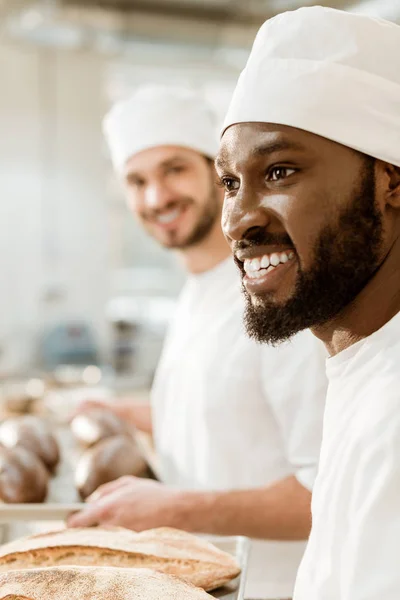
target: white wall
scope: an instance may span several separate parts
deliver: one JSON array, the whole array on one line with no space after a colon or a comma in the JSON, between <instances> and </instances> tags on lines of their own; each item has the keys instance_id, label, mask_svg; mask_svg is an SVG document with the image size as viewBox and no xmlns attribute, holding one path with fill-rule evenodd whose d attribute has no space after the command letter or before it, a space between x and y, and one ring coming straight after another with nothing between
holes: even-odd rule
<instances>
[{"instance_id":1,"label":"white wall","mask_svg":"<svg viewBox=\"0 0 400 600\"><path fill-rule=\"evenodd\" d=\"M0 373L7 367L32 364L38 335L45 325L64 319L84 318L94 326L104 353L108 349L109 331L105 316L105 305L114 292L113 284L117 269L143 265L159 265L175 274L177 270L172 255L162 251L141 233L130 219L113 178L101 130L101 120L116 90L121 94L143 81L153 80L191 83L202 89L221 110L234 84L236 73L227 72L222 78L212 66L166 65L144 65L143 59L132 61L111 60L89 52L59 51L3 41L0 45L0 286Z\"/></svg>"},{"instance_id":2,"label":"white wall","mask_svg":"<svg viewBox=\"0 0 400 600\"><path fill-rule=\"evenodd\" d=\"M0 277L1 285L0 308L0 345L6 340L10 362L17 349L21 358L28 362L33 351L37 335L41 328L56 318L84 317L93 323L104 346L107 333L104 317L104 305L109 296L111 261L110 239L108 233L111 205L106 188L106 174L108 162L101 151L102 141L100 122L107 104L101 92L105 62L93 55L61 52L3 43L0 47L0 75L1 79L0 110L0 180L1 202L0 241Z\"/></svg>"}]
</instances>

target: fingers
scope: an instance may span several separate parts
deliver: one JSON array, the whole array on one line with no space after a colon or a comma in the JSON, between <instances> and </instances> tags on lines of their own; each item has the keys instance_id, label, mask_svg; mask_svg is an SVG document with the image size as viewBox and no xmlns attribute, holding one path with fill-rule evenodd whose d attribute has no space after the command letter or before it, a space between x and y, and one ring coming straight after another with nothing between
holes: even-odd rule
<instances>
[{"instance_id":1,"label":"fingers","mask_svg":"<svg viewBox=\"0 0 400 600\"><path fill-rule=\"evenodd\" d=\"M101 499L104 498L111 493L127 485L132 483L133 477L125 476L108 483L102 485L86 499L86 502L90 503L92 502L96 502Z\"/></svg>"},{"instance_id":2,"label":"fingers","mask_svg":"<svg viewBox=\"0 0 400 600\"><path fill-rule=\"evenodd\" d=\"M75 407L70 416L70 420L77 416L86 412L94 408L109 408L108 404L105 401L96 399L85 399L76 407Z\"/></svg>"},{"instance_id":3,"label":"fingers","mask_svg":"<svg viewBox=\"0 0 400 600\"><path fill-rule=\"evenodd\" d=\"M104 523L104 506L96 504L90 504L87 508L77 513L72 514L67 520L67 527L75 528L78 527L91 527L99 524Z\"/></svg>"}]
</instances>

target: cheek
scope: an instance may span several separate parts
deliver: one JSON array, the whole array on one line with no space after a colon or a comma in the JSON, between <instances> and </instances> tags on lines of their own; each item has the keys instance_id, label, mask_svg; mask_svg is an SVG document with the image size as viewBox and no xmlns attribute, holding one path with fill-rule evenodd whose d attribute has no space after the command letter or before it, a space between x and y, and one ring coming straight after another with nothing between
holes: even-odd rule
<instances>
[{"instance_id":1,"label":"cheek","mask_svg":"<svg viewBox=\"0 0 400 600\"><path fill-rule=\"evenodd\" d=\"M193 174L183 176L176 180L171 188L174 194L178 197L193 200L196 205L202 204L207 197L208 199L208 181L204 178L200 178Z\"/></svg>"},{"instance_id":2,"label":"cheek","mask_svg":"<svg viewBox=\"0 0 400 600\"><path fill-rule=\"evenodd\" d=\"M334 212L327 198L309 190L305 193L299 193L295 195L287 196L284 201L281 201L279 208L279 217L288 235L291 239L294 245L299 258L300 263L303 269L307 269L313 262L314 250L320 234L323 229L334 221Z\"/></svg>"},{"instance_id":3,"label":"cheek","mask_svg":"<svg viewBox=\"0 0 400 600\"><path fill-rule=\"evenodd\" d=\"M145 204L143 200L137 192L129 191L128 189L126 204L128 209L133 215L139 219L141 219L145 211Z\"/></svg>"}]
</instances>

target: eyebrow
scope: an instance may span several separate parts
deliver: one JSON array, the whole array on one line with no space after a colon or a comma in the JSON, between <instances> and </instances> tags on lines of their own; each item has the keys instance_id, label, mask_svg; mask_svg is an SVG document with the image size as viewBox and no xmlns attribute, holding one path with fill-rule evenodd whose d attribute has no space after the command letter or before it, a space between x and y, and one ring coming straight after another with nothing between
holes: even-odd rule
<instances>
[{"instance_id":1,"label":"eyebrow","mask_svg":"<svg viewBox=\"0 0 400 600\"><path fill-rule=\"evenodd\" d=\"M304 146L297 142L291 141L286 139L282 139L269 142L261 145L251 150L251 154L254 156L263 156L275 153L281 151L292 150L299 151L303 151L305 150Z\"/></svg>"},{"instance_id":2,"label":"eyebrow","mask_svg":"<svg viewBox=\"0 0 400 600\"><path fill-rule=\"evenodd\" d=\"M159 164L157 167L162 169L164 168L168 168L172 164L176 162L184 161L186 159L182 156L177 154L177 155L167 159ZM137 178L141 178L142 176L140 172L141 171L128 171L125 175L126 180Z\"/></svg>"},{"instance_id":3,"label":"eyebrow","mask_svg":"<svg viewBox=\"0 0 400 600\"><path fill-rule=\"evenodd\" d=\"M255 157L265 156L282 151L292 150L297 151L303 151L305 150L304 146L297 142L292 141L285 139L275 140L260 145L250 150L250 156ZM228 158L222 155L218 155L215 160L216 167L224 168L228 166L229 162Z\"/></svg>"}]
</instances>

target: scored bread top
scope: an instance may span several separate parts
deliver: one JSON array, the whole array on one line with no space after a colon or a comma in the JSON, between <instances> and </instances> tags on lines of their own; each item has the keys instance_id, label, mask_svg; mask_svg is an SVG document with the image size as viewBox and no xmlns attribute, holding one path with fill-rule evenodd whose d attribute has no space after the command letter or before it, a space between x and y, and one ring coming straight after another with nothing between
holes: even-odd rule
<instances>
[{"instance_id":1,"label":"scored bread top","mask_svg":"<svg viewBox=\"0 0 400 600\"><path fill-rule=\"evenodd\" d=\"M93 527L94 528L68 529L32 536L6 544L0 548L0 571L59 565L81 565L131 567L147 567L179 576L190 582L207 590L211 590L228 582L240 573L240 569L234 557L222 551L205 540L186 532L169 528L159 528L138 533L122 528Z\"/></svg>"},{"instance_id":2,"label":"scored bread top","mask_svg":"<svg viewBox=\"0 0 400 600\"><path fill-rule=\"evenodd\" d=\"M166 559L189 559L222 565L238 567L234 557L224 552L205 540L186 532L166 527L148 530L138 533L127 529L116 527L93 527L89 528L66 529L33 535L11 542L0 547L0 558L10 554L44 548L54 548L74 546L102 548L130 553L153 556Z\"/></svg>"},{"instance_id":3,"label":"scored bread top","mask_svg":"<svg viewBox=\"0 0 400 600\"><path fill-rule=\"evenodd\" d=\"M211 600L210 596L202 590L184 582L177 578L147 569L123 569L111 567L50 567L50 568L15 571L0 575L0 600L121 600Z\"/></svg>"}]
</instances>

